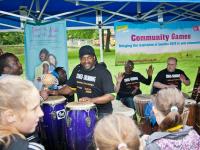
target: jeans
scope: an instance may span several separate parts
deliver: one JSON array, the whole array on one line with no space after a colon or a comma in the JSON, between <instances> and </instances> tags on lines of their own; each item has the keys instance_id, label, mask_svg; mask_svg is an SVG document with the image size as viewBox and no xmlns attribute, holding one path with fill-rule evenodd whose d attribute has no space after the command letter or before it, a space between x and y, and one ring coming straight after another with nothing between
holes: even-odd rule
<instances>
[{"instance_id":1,"label":"jeans","mask_svg":"<svg viewBox=\"0 0 200 150\"><path fill-rule=\"evenodd\" d=\"M131 108L135 109L134 100L133 102L133 97L123 97L125 98L121 98L121 102L126 106L130 108Z\"/></svg>"},{"instance_id":2,"label":"jeans","mask_svg":"<svg viewBox=\"0 0 200 150\"><path fill-rule=\"evenodd\" d=\"M110 115L112 113L98 113L98 120L99 120L106 116Z\"/></svg>"}]
</instances>

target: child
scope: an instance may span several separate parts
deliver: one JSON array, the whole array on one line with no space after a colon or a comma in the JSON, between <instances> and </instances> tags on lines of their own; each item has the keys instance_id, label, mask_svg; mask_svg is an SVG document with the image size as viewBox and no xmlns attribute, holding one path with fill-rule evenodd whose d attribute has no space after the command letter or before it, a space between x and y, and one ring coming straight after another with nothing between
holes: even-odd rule
<instances>
[{"instance_id":1,"label":"child","mask_svg":"<svg viewBox=\"0 0 200 150\"><path fill-rule=\"evenodd\" d=\"M38 123L39 118L43 116L43 113L40 107L40 96L38 91L33 85L30 81L24 80L21 77L17 76L8 75L0 80L0 149L7 150L44 150L43 146L39 144L31 142L28 142L24 135L26 135L34 132Z\"/></svg>"},{"instance_id":2,"label":"child","mask_svg":"<svg viewBox=\"0 0 200 150\"><path fill-rule=\"evenodd\" d=\"M97 124L94 131L94 139L96 146L98 150L138 150L140 146L139 133L139 131L136 126L132 119L128 117L121 115L109 115L100 120Z\"/></svg>"},{"instance_id":3,"label":"child","mask_svg":"<svg viewBox=\"0 0 200 150\"><path fill-rule=\"evenodd\" d=\"M164 89L160 90L155 98L153 111L155 115L156 119L157 122L161 131L160 132L156 132L146 138L146 148L144 149L151 150L184 150L188 149L194 150L198 150L200 146L200 137L192 127L187 126L183 126L182 116L184 107L184 99L183 95L178 89L174 88L167 88L169 89Z\"/></svg>"}]
</instances>

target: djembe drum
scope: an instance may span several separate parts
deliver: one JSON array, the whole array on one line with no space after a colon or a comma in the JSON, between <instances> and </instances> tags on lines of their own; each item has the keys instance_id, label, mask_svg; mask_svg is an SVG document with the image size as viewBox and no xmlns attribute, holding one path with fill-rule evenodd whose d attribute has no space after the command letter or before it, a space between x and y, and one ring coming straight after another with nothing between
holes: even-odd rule
<instances>
[{"instance_id":1,"label":"djembe drum","mask_svg":"<svg viewBox=\"0 0 200 150\"><path fill-rule=\"evenodd\" d=\"M189 99L185 99L185 106L183 114L183 124L186 124L190 126L195 126L196 116L197 105L195 100Z\"/></svg>"},{"instance_id":2,"label":"djembe drum","mask_svg":"<svg viewBox=\"0 0 200 150\"><path fill-rule=\"evenodd\" d=\"M154 96L152 95L142 94L138 94L140 95L136 95L133 100L134 100L135 107L137 115L138 115L137 120L137 125L139 129L140 129L143 134L151 134L153 132L158 130L158 126L157 124L154 126L151 125L149 117L145 117L145 107L150 101L151 103Z\"/></svg>"},{"instance_id":3,"label":"djembe drum","mask_svg":"<svg viewBox=\"0 0 200 150\"><path fill-rule=\"evenodd\" d=\"M152 101L152 96L147 94L138 94L140 95L136 95L133 100L134 100L135 110L136 108L136 113L142 118L146 117L144 115L144 110L145 106L148 102Z\"/></svg>"},{"instance_id":4,"label":"djembe drum","mask_svg":"<svg viewBox=\"0 0 200 150\"><path fill-rule=\"evenodd\" d=\"M93 132L97 118L97 110L95 104L91 103L81 102L71 102L66 105L67 115L67 136L68 150L92 150L94 149L93 140Z\"/></svg>"}]
</instances>

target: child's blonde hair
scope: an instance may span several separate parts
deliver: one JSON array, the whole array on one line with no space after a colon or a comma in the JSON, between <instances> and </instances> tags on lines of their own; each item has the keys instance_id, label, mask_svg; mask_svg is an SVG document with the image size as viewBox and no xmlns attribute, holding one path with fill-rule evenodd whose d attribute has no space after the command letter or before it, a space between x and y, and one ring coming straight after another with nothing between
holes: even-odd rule
<instances>
[{"instance_id":1,"label":"child's blonde hair","mask_svg":"<svg viewBox=\"0 0 200 150\"><path fill-rule=\"evenodd\" d=\"M5 111L10 109L14 111L20 118L21 119L23 119L23 114L25 114L27 109L27 105L30 98L31 93L36 92L40 93L38 91L31 82L27 80L25 80L18 76L9 75L0 79L0 142L2 142L5 144L9 144L10 138L13 134L18 135L23 138L25 137L14 127L10 125L4 125L2 119L4 118L3 114Z\"/></svg>"},{"instance_id":2,"label":"child's blonde hair","mask_svg":"<svg viewBox=\"0 0 200 150\"><path fill-rule=\"evenodd\" d=\"M134 122L131 118L121 115L109 115L100 120L97 124L94 131L94 140L96 145L99 150L118 150L116 149L123 150L130 150L128 149L134 150L138 150L140 145L139 136L140 133Z\"/></svg>"},{"instance_id":3,"label":"child's blonde hair","mask_svg":"<svg viewBox=\"0 0 200 150\"><path fill-rule=\"evenodd\" d=\"M168 89L164 89L160 90L155 98L155 105L158 111L160 111L165 117L164 119L159 126L161 127L159 128L163 131L170 128L175 126L179 124L182 124L182 116L181 116L183 112L184 106L184 97L181 91L180 91L176 88L166 88ZM178 109L174 111L172 110L173 108Z\"/></svg>"}]
</instances>

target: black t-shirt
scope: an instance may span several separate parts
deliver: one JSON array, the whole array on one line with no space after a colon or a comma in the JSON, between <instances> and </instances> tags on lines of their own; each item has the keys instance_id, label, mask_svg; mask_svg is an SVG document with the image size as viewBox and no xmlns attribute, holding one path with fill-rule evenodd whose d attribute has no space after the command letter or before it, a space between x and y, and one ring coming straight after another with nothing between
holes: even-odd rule
<instances>
[{"instance_id":1,"label":"black t-shirt","mask_svg":"<svg viewBox=\"0 0 200 150\"><path fill-rule=\"evenodd\" d=\"M125 74L124 72L124 78L122 80L118 94L117 94L119 98L129 97L133 97L134 96L142 93L140 89L140 82L141 82L147 85L150 85L152 79L151 75L150 77L149 75L147 79L142 75L138 72L134 72L134 71L130 74Z\"/></svg>"},{"instance_id":2,"label":"black t-shirt","mask_svg":"<svg viewBox=\"0 0 200 150\"><path fill-rule=\"evenodd\" d=\"M3 150L44 150L44 147L40 144L33 142L29 142L25 139L23 139L17 135L13 135L12 137L11 135L11 140L9 145L7 146L6 146L2 143L0 141L0 149Z\"/></svg>"},{"instance_id":3,"label":"black t-shirt","mask_svg":"<svg viewBox=\"0 0 200 150\"><path fill-rule=\"evenodd\" d=\"M190 80L189 79L184 72L185 71L183 71L179 69L175 69L175 71L174 72L170 72L166 69L168 68L165 69L160 71L157 75L154 80L154 82L159 82L163 84L169 85L174 84L172 85L177 85L177 87L180 91L181 89L181 84L180 75L184 75L186 79L186 80ZM156 94L160 89L158 88L153 87L152 94Z\"/></svg>"},{"instance_id":4,"label":"black t-shirt","mask_svg":"<svg viewBox=\"0 0 200 150\"><path fill-rule=\"evenodd\" d=\"M76 88L78 98L86 97L93 98L97 97L102 96L105 94L114 93L114 85L112 81L112 77L109 71L103 67L101 65L97 64L94 69L90 70L91 71L84 70L84 69L81 65L77 65L74 69L67 83L70 87L75 88ZM98 112L103 113L111 113L112 111L112 106L111 102L109 102L105 104L97 104Z\"/></svg>"}]
</instances>

